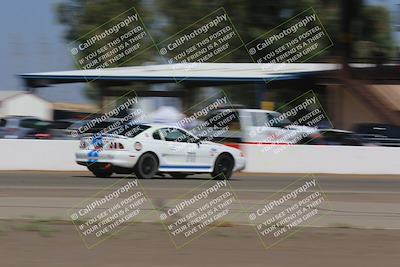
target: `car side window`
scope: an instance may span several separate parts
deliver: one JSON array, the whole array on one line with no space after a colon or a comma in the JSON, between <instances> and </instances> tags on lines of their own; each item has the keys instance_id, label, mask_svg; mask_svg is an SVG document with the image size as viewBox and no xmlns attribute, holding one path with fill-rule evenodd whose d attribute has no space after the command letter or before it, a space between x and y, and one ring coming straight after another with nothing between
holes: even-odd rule
<instances>
[{"instance_id":1,"label":"car side window","mask_svg":"<svg viewBox=\"0 0 400 267\"><path fill-rule=\"evenodd\" d=\"M40 120L34 119L24 119L20 121L20 127L25 128L36 128L38 123L40 122Z\"/></svg>"},{"instance_id":2,"label":"car side window","mask_svg":"<svg viewBox=\"0 0 400 267\"><path fill-rule=\"evenodd\" d=\"M153 133L153 139L158 140L162 140L161 137L160 132L161 131L157 130Z\"/></svg>"},{"instance_id":3,"label":"car side window","mask_svg":"<svg viewBox=\"0 0 400 267\"><path fill-rule=\"evenodd\" d=\"M160 130L166 141L177 142L194 142L190 140L194 137L189 136L186 132L185 132L179 129L175 128L164 128Z\"/></svg>"}]
</instances>

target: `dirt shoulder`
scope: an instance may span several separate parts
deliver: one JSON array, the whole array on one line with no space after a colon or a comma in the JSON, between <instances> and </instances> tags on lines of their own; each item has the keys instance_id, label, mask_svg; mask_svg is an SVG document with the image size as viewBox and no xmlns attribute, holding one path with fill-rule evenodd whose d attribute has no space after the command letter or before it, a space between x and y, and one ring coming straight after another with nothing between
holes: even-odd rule
<instances>
[{"instance_id":1,"label":"dirt shoulder","mask_svg":"<svg viewBox=\"0 0 400 267\"><path fill-rule=\"evenodd\" d=\"M370 267L383 266L388 267L393 266L397 267L400 261L400 230L367 230L340 228L306 228L279 244L267 250L262 245L253 228L249 226L241 226L217 227L177 251L161 224L141 223L130 226L91 249L87 249L73 226L66 223L48 222L35 223L23 221L1 221L0 226L0 248L1 266L28 266L32 267L57 266L94 266L98 267L107 266L257 266L294 266L298 267L307 266L359 266Z\"/></svg>"}]
</instances>

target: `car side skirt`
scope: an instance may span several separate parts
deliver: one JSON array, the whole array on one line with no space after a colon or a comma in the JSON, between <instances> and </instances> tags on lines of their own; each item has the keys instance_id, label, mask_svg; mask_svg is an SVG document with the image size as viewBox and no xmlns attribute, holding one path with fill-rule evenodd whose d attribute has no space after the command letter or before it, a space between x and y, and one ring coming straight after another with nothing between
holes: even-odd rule
<instances>
[{"instance_id":1,"label":"car side skirt","mask_svg":"<svg viewBox=\"0 0 400 267\"><path fill-rule=\"evenodd\" d=\"M213 171L213 166L194 166L176 165L162 165L159 167L159 171L162 172L189 172L204 173L208 173Z\"/></svg>"}]
</instances>

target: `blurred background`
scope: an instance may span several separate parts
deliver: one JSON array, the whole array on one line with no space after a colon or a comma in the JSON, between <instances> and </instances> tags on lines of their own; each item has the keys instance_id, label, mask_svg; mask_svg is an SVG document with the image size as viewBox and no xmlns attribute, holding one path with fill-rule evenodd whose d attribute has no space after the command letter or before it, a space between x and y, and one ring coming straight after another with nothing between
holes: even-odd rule
<instances>
[{"instance_id":1,"label":"blurred background","mask_svg":"<svg viewBox=\"0 0 400 267\"><path fill-rule=\"evenodd\" d=\"M345 0L261 1L231 0L227 1L127 0L116 1L110 0L87 1L79 0L46 0L38 1L17 0L8 2L0 12L2 32L0 71L0 138L65 139L73 139L69 132L127 100L122 95L134 90L140 94L140 107L153 115L152 120L173 123L165 118L180 118L189 107L203 99L223 90L227 95L237 111L245 108L275 110L311 89L315 92L335 129L327 129L326 125L319 125L321 135L317 141L308 144L400 146L400 2L396 0ZM248 43L271 29L275 28L292 17L310 7L314 9L332 40L333 46L308 62L340 64L341 68L330 72L317 72L294 80L282 81L273 81L267 84L233 84L216 86L182 83L156 84L136 82L129 84L104 84L97 82L33 86L18 75L23 73L57 71L79 69L70 52L68 45L131 7L135 7L154 42L159 43L217 9L223 6L244 43ZM153 49L148 49L128 61L114 63L113 67L164 64L165 60ZM217 62L247 63L252 61L246 49L239 49L222 58ZM236 130L241 131L253 126L240 121ZM242 142L244 137L239 134L234 142ZM158 94L146 93L152 91L173 93Z\"/></svg>"}]
</instances>

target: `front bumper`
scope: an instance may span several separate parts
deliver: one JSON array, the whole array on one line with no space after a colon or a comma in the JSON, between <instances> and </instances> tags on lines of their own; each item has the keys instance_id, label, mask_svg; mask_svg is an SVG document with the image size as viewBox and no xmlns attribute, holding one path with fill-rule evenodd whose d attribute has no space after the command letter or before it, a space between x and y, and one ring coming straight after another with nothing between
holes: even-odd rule
<instances>
[{"instance_id":1,"label":"front bumper","mask_svg":"<svg viewBox=\"0 0 400 267\"><path fill-rule=\"evenodd\" d=\"M244 157L240 157L235 159L235 166L234 171L240 171L244 169L245 169L246 163L246 159Z\"/></svg>"},{"instance_id":2,"label":"front bumper","mask_svg":"<svg viewBox=\"0 0 400 267\"><path fill-rule=\"evenodd\" d=\"M75 153L75 159L78 164L88 166L92 164L101 163L106 164L110 164L117 167L126 168L133 168L137 162L138 156L134 153L130 151L103 151L85 150L81 150Z\"/></svg>"}]
</instances>

